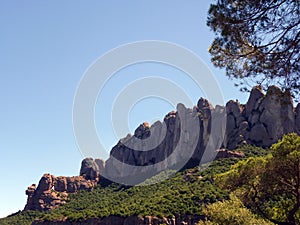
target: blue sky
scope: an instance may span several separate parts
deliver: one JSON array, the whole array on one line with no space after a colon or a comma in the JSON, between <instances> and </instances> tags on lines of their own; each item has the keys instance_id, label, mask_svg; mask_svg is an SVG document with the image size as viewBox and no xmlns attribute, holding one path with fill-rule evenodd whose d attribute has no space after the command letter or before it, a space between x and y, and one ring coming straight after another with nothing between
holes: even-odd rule
<instances>
[{"instance_id":1,"label":"blue sky","mask_svg":"<svg viewBox=\"0 0 300 225\"><path fill-rule=\"evenodd\" d=\"M206 17L210 1L191 0L187 1L172 0L132 1L79 1L75 0L29 1L0 1L0 77L1 128L0 133L1 165L0 218L23 208L26 202L25 190L30 184L38 182L40 177L46 172L56 175L78 175L82 156L77 147L72 125L72 108L74 96L81 77L92 62L106 52L120 45L140 40L161 40L176 43L191 50L204 60L215 75L223 91L225 100L238 99L242 102L246 102L247 94L240 93L226 77L224 71L216 69L212 65L207 51L214 35L206 25ZM181 84L187 91L195 104L202 93L193 87L192 82L180 72L162 65L145 64L129 67L119 72L109 83L96 107L96 116L109 112L114 95L126 82L130 82L129 75L133 73L132 80L144 75L162 76ZM128 121L131 131L143 121L153 121L163 117L167 112L174 109L172 105L158 99L146 99L136 104L129 115ZM105 138L104 147L107 151L115 144L116 140L109 126L109 120L100 117L96 119L98 134Z\"/></svg>"}]
</instances>

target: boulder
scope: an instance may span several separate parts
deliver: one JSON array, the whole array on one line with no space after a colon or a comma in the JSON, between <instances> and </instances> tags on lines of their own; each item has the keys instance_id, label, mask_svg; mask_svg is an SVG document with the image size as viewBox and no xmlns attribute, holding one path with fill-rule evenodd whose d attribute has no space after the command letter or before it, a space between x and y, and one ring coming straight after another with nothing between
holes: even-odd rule
<instances>
[{"instance_id":1,"label":"boulder","mask_svg":"<svg viewBox=\"0 0 300 225\"><path fill-rule=\"evenodd\" d=\"M90 180L98 180L99 178L100 173L99 168L97 164L94 160L93 158L84 158L86 159L82 160L80 172L80 176L83 176L85 179Z\"/></svg>"}]
</instances>

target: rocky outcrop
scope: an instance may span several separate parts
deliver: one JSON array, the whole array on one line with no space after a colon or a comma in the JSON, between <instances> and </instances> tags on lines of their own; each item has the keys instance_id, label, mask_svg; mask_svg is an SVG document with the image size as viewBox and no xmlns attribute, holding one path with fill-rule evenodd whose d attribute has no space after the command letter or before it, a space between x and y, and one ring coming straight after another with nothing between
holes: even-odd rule
<instances>
[{"instance_id":1,"label":"rocky outcrop","mask_svg":"<svg viewBox=\"0 0 300 225\"><path fill-rule=\"evenodd\" d=\"M241 103L231 101L227 103L226 107L227 111L227 122L226 137L223 146L229 149L233 149L242 144L250 144L263 147L268 147L280 139L285 134L297 131L298 124L295 123L296 112L293 105L293 100L289 93L283 93L279 88L272 86L268 89L267 94L263 93L260 87L254 87L251 92L249 99L245 106L240 104Z\"/></svg>"},{"instance_id":2,"label":"rocky outcrop","mask_svg":"<svg viewBox=\"0 0 300 225\"><path fill-rule=\"evenodd\" d=\"M40 180L37 189L35 184L31 185L26 191L26 195L28 195L27 203L24 209L25 210L41 210L39 211L49 210L55 208L60 205L65 203L67 195L61 194L63 195L59 195L58 192L54 191L53 189L55 177L52 175L48 174L44 174Z\"/></svg>"},{"instance_id":3,"label":"rocky outcrop","mask_svg":"<svg viewBox=\"0 0 300 225\"><path fill-rule=\"evenodd\" d=\"M111 181L132 185L136 184L157 173L171 167L178 170L195 161L199 161L203 153L202 149L207 145L211 127L211 112L209 106L203 104L201 110L197 108L191 109L186 108L183 104L178 104L177 111L170 112L165 117L163 123L158 121L151 126L146 126L145 123L140 125L135 131L133 136L129 135L123 139L111 150L109 159L106 161L103 175ZM195 152L195 149L200 150Z\"/></svg>"},{"instance_id":4,"label":"rocky outcrop","mask_svg":"<svg viewBox=\"0 0 300 225\"><path fill-rule=\"evenodd\" d=\"M35 210L44 211L51 210L63 204L65 204L68 196L68 194L77 192L79 190L92 190L95 185L96 185L97 181L95 180L87 180L82 176L65 177L63 176L56 177L50 174L44 174L40 180L38 186L33 184L27 188L26 193L27 197L28 195L27 203L24 210Z\"/></svg>"},{"instance_id":5,"label":"rocky outcrop","mask_svg":"<svg viewBox=\"0 0 300 225\"><path fill-rule=\"evenodd\" d=\"M34 221L32 225L162 225L160 224L169 225L196 225L199 221L204 219L204 217L203 216L191 215L187 215L183 216L176 216L171 218L167 218L165 217L161 218L150 216L131 216L127 217L111 216L104 218L93 218L89 219L79 222L70 222L66 220L60 221Z\"/></svg>"},{"instance_id":6,"label":"rocky outcrop","mask_svg":"<svg viewBox=\"0 0 300 225\"><path fill-rule=\"evenodd\" d=\"M216 149L223 148L230 150L235 150L238 146L248 144L263 147L268 147L279 140L285 134L293 132L300 133L300 106L294 107L293 100L289 92L282 92L277 86L271 86L265 94L259 86L253 88L246 104L239 103L238 100L228 102L225 107L219 106L213 107L208 100L201 98L193 109L185 108L181 103L177 107L177 111L172 111L165 116L163 123L159 121L150 126L148 123L144 123L139 126L131 137L130 135L123 139L112 149L103 171L104 176L114 181L124 183L130 183L142 181L146 177L163 170L167 168L183 168L195 166L201 163L214 159L217 155L226 154L225 158L233 152L216 152Z\"/></svg>"},{"instance_id":7,"label":"rocky outcrop","mask_svg":"<svg viewBox=\"0 0 300 225\"><path fill-rule=\"evenodd\" d=\"M248 108L249 111L248 118L246 114L245 118L249 125L249 131L246 138L247 142L258 146L267 147L276 142L285 134L297 131L295 130L295 110L293 104L293 99L289 93L284 93L277 87L273 86L269 88L269 89L266 95L258 99L256 103L252 108Z\"/></svg>"},{"instance_id":8,"label":"rocky outcrop","mask_svg":"<svg viewBox=\"0 0 300 225\"><path fill-rule=\"evenodd\" d=\"M98 181L100 175L103 171L104 170L105 162L101 159L95 159L95 160L91 158L85 158L82 162L81 164L80 175L81 176L88 180L93 180Z\"/></svg>"}]
</instances>

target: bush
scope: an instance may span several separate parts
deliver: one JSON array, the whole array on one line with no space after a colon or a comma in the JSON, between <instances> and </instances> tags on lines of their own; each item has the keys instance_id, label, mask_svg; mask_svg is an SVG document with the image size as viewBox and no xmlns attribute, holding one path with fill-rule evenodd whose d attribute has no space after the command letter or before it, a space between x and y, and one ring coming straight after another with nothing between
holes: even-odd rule
<instances>
[{"instance_id":1,"label":"bush","mask_svg":"<svg viewBox=\"0 0 300 225\"><path fill-rule=\"evenodd\" d=\"M261 218L254 214L242 204L242 202L235 196L231 194L230 196L230 200L218 202L209 205L203 208L203 212L207 219L206 221L202 221L197 225L221 225L225 224L236 225L271 225L274 224Z\"/></svg>"}]
</instances>

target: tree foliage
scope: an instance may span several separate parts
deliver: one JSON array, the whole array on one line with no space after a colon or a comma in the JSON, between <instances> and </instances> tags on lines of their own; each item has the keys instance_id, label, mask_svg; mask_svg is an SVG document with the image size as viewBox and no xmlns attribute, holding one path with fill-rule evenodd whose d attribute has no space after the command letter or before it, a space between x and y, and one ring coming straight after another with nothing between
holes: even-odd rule
<instances>
[{"instance_id":1,"label":"tree foliage","mask_svg":"<svg viewBox=\"0 0 300 225\"><path fill-rule=\"evenodd\" d=\"M300 223L300 140L300 136L294 134L284 135L282 140L272 146L271 149L272 154L265 157L256 157L241 161L232 166L231 170L216 177L217 181L221 187L236 192L245 205L251 208L264 217L278 224L289 224L294 225Z\"/></svg>"},{"instance_id":2,"label":"tree foliage","mask_svg":"<svg viewBox=\"0 0 300 225\"><path fill-rule=\"evenodd\" d=\"M267 194L280 195L284 194L293 200L287 210L287 218L289 222L295 224L295 214L299 212L300 206L300 137L295 134L285 135L281 141L271 147L273 158L268 163L266 168L266 172L262 178L262 180L264 183L263 189Z\"/></svg>"},{"instance_id":3,"label":"tree foliage","mask_svg":"<svg viewBox=\"0 0 300 225\"><path fill-rule=\"evenodd\" d=\"M206 221L200 221L199 225L220 225L224 224L237 225L272 225L273 223L265 220L252 213L249 209L247 209L239 199L231 193L230 199L225 201L220 201L209 205L203 208L203 212L206 217Z\"/></svg>"},{"instance_id":4,"label":"tree foliage","mask_svg":"<svg viewBox=\"0 0 300 225\"><path fill-rule=\"evenodd\" d=\"M216 36L209 50L212 56L212 61L215 66L226 69L226 75L237 80L242 90L246 90L246 87L254 82L261 85L266 88L271 84L275 84L279 85L284 89L288 89L294 94L299 94L300 82L300 56L299 52L300 48L300 0L254 0L250 1L238 0L218 0L216 3L211 5L209 11L207 25L215 32Z\"/></svg>"}]
</instances>

